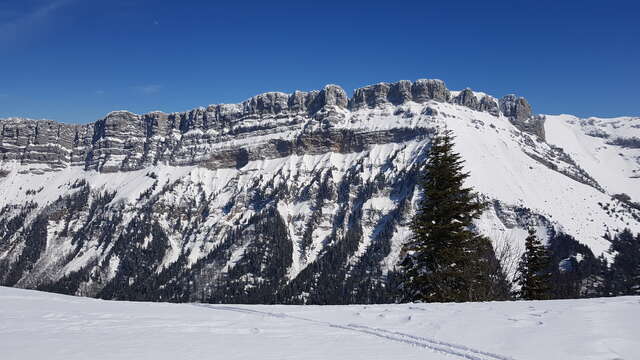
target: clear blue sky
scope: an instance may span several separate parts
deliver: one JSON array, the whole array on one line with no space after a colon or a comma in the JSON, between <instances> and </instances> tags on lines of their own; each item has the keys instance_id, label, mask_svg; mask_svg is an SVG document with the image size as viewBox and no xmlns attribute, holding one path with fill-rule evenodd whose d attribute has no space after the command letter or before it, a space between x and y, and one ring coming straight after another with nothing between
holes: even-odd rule
<instances>
[{"instance_id":1,"label":"clear blue sky","mask_svg":"<svg viewBox=\"0 0 640 360\"><path fill-rule=\"evenodd\" d=\"M527 97L537 113L571 113L583 116L640 115L640 5L635 1L477 1L301 1L289 2L117 0L103 1L75 0L0 0L0 117L23 116L81 123L95 120L118 108L141 113L153 110L180 111L214 103L239 102L263 91L315 90L330 82L340 85L347 90L382 81L424 78L443 78L450 89L471 88L500 96L511 92Z\"/></svg>"}]
</instances>

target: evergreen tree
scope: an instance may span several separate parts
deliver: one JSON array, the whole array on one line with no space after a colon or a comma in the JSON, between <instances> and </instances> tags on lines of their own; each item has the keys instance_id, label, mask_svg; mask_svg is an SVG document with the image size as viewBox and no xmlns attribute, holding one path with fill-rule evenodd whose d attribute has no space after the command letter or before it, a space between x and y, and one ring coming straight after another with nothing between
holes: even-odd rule
<instances>
[{"instance_id":1,"label":"evergreen tree","mask_svg":"<svg viewBox=\"0 0 640 360\"><path fill-rule=\"evenodd\" d=\"M608 265L606 257L602 254L596 258L591 268L593 270L583 279L583 288L580 297L600 297L605 296L609 293L607 281Z\"/></svg>"},{"instance_id":2,"label":"evergreen tree","mask_svg":"<svg viewBox=\"0 0 640 360\"><path fill-rule=\"evenodd\" d=\"M610 253L615 254L611 267L610 286L612 295L633 295L640 294L640 233L634 237L629 229L626 229L611 240Z\"/></svg>"},{"instance_id":3,"label":"evergreen tree","mask_svg":"<svg viewBox=\"0 0 640 360\"><path fill-rule=\"evenodd\" d=\"M463 160L453 149L454 145L451 131L446 130L433 138L420 184L424 193L418 209L410 225L413 232L412 239L402 248L405 255L401 264L405 273L401 289L404 301L445 302L478 301L494 299L493 291L501 287L494 284L504 280L500 268L489 240L472 231L473 220L479 217L486 205L477 198L471 188L464 187L464 181L470 175L463 171Z\"/></svg>"},{"instance_id":4,"label":"evergreen tree","mask_svg":"<svg viewBox=\"0 0 640 360\"><path fill-rule=\"evenodd\" d=\"M520 299L533 300L541 300L550 298L550 279L549 266L550 260L548 251L536 236L534 229L529 229L529 234L525 241L525 251L521 259L518 267L519 273L518 282L521 287L519 293Z\"/></svg>"},{"instance_id":5,"label":"evergreen tree","mask_svg":"<svg viewBox=\"0 0 640 360\"><path fill-rule=\"evenodd\" d=\"M579 242L573 237L567 234L553 231L546 246L549 254L550 290L550 298L557 299L564 299L601 296L606 293L606 281L608 268L605 257L596 257L589 247Z\"/></svg>"}]
</instances>

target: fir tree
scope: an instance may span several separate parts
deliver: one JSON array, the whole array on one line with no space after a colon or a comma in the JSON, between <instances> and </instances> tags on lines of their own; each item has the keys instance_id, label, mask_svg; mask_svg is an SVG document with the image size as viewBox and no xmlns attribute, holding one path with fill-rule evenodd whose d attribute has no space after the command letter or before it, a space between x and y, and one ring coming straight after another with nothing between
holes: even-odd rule
<instances>
[{"instance_id":1,"label":"fir tree","mask_svg":"<svg viewBox=\"0 0 640 360\"><path fill-rule=\"evenodd\" d=\"M640 294L640 233L634 237L630 229L626 229L612 239L609 252L615 255L611 266L610 287L613 295L631 295Z\"/></svg>"},{"instance_id":2,"label":"fir tree","mask_svg":"<svg viewBox=\"0 0 640 360\"><path fill-rule=\"evenodd\" d=\"M485 205L470 188L464 186L464 181L470 175L463 171L463 160L453 149L453 137L448 129L433 138L421 182L423 196L416 214L410 225L413 232L412 238L403 248L405 255L402 264L405 273L401 289L404 301L445 302L478 301L495 298L492 293L501 287L494 284L504 280L490 241L472 231L473 220L479 217Z\"/></svg>"},{"instance_id":3,"label":"fir tree","mask_svg":"<svg viewBox=\"0 0 640 360\"><path fill-rule=\"evenodd\" d=\"M529 234L525 241L525 251L520 261L518 269L519 273L518 282L521 287L519 293L520 299L533 300L541 300L550 298L550 276L549 269L550 259L548 251L536 236L534 229L529 229Z\"/></svg>"}]
</instances>

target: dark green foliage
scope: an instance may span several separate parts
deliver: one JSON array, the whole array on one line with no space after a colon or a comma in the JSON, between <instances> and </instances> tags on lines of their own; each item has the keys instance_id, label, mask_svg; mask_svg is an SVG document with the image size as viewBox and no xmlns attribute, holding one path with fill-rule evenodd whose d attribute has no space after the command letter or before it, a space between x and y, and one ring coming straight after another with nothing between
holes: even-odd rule
<instances>
[{"instance_id":1,"label":"dark green foliage","mask_svg":"<svg viewBox=\"0 0 640 360\"><path fill-rule=\"evenodd\" d=\"M540 241L537 237L534 230L530 228L529 234L525 241L525 250L520 261L518 269L519 275L517 280L520 286L519 294L519 298L527 300L540 300L549 299L551 295L550 276L549 268L550 263L549 252Z\"/></svg>"},{"instance_id":2,"label":"dark green foliage","mask_svg":"<svg viewBox=\"0 0 640 360\"><path fill-rule=\"evenodd\" d=\"M640 294L640 263L635 269L635 273L632 278L633 280L633 284L631 284L631 288L630 289L632 294L636 295Z\"/></svg>"},{"instance_id":3,"label":"dark green foliage","mask_svg":"<svg viewBox=\"0 0 640 360\"><path fill-rule=\"evenodd\" d=\"M137 201L141 201L145 199L149 199L155 190L158 184L158 182L157 178L154 179L156 179L153 183L151 187L150 187L140 194L138 198L137 197ZM150 177L154 178L151 176L150 176Z\"/></svg>"},{"instance_id":4,"label":"dark green foliage","mask_svg":"<svg viewBox=\"0 0 640 360\"><path fill-rule=\"evenodd\" d=\"M475 278L475 284L473 288L475 292L471 297L475 301L504 300L508 300L512 298L511 293L511 284L507 277L499 260L496 256L493 246L490 240L485 237L478 237L476 256L474 264L476 277Z\"/></svg>"},{"instance_id":5,"label":"dark green foliage","mask_svg":"<svg viewBox=\"0 0 640 360\"><path fill-rule=\"evenodd\" d=\"M609 142L611 144L633 149L640 149L640 138L636 137L630 137L626 138L618 137L620 138L616 138Z\"/></svg>"},{"instance_id":6,"label":"dark green foliage","mask_svg":"<svg viewBox=\"0 0 640 360\"><path fill-rule=\"evenodd\" d=\"M423 191L423 196L416 214L411 223L413 237L404 247L405 256L402 262L405 273L405 280L402 286L405 301L443 302L481 301L494 299L493 289L502 287L496 285L493 281L501 282L500 267L496 261L489 240L472 231L473 220L479 217L486 205L477 198L471 188L464 187L464 181L470 175L463 171L463 161L459 155L453 151L453 138L450 130L434 136L420 185Z\"/></svg>"},{"instance_id":7,"label":"dark green foliage","mask_svg":"<svg viewBox=\"0 0 640 360\"><path fill-rule=\"evenodd\" d=\"M631 198L628 194L624 193L620 193L622 194L616 194L612 195L612 199L617 200L623 203L631 208L636 210L640 210L640 203L634 202L633 202ZM635 215L635 212L631 212L632 215Z\"/></svg>"},{"instance_id":8,"label":"dark green foliage","mask_svg":"<svg viewBox=\"0 0 640 360\"><path fill-rule=\"evenodd\" d=\"M256 178L245 197L217 198L218 194L205 191L202 185L179 181L163 184L157 181L140 196L139 203L132 207L115 198L115 192L98 192L81 179L72 184L74 191L39 209L35 203L0 208L0 252L20 244L17 256L0 260L0 282L62 293L126 300L231 303L291 303L322 304L386 303L409 299L405 294L399 294L397 289L407 289L404 267L385 272L393 253L392 241L399 228L407 225L415 187L427 183L427 178L419 182L423 171L418 164L406 169L394 167L394 154L373 179L368 175L367 161L360 162L340 176L333 176L330 169L316 174L300 188L293 188L285 182L264 184ZM424 278L445 280L427 282L432 289L448 291L447 296L420 301L471 301L509 299L510 287L490 242L473 231L472 220L484 207L471 190L462 188L464 178L460 158L453 156L454 171L442 171L447 158L441 155L437 181L432 181L433 191L424 193L422 220L436 221L414 224L431 241L417 250L436 249L428 254L433 259L447 256L443 262L429 262L441 266ZM640 292L637 258L637 239L624 234L611 239L614 262L609 269L604 258L595 258L588 248L568 235L551 234L548 247L550 254L550 298L570 298L592 296L634 294ZM40 271L45 262L39 259L48 242L62 237L72 245L59 263L66 264L90 251L100 255L80 268L69 266L65 275L56 274L33 281L25 275L30 271ZM531 222L551 228L551 221L526 208L504 207L497 200L493 209L499 217L515 215L515 226L522 227ZM279 202L306 201L312 212L295 215L304 232L292 232L280 211ZM292 279L288 276L296 250L314 259ZM366 206L368 200L379 196L388 197L397 205L389 211ZM222 206L230 226L210 226L217 214L216 207ZM329 231L317 231L318 224L326 225L332 218ZM426 150L415 157L421 165L427 158ZM245 201L250 211L238 217L245 209L238 206ZM164 192L174 192L175 197L162 198ZM195 186L187 192L176 185ZM619 201L629 201L627 196L615 196ZM182 249L168 249L176 244L184 244ZM453 184L461 189L457 192L446 186ZM155 173L147 173L148 178L158 180ZM322 251L314 253L320 240ZM441 201L428 202L428 195ZM175 255L176 262L164 263ZM52 238L47 239L47 223ZM445 242L445 234L455 235ZM364 240L368 247L360 252ZM118 264L114 278L113 267Z\"/></svg>"},{"instance_id":9,"label":"dark green foliage","mask_svg":"<svg viewBox=\"0 0 640 360\"><path fill-rule=\"evenodd\" d=\"M26 202L23 206L11 205L7 205L0 210L0 250L2 249L4 244L22 227L29 213L37 208L37 204L33 202ZM10 216L15 210L19 212L14 216Z\"/></svg>"},{"instance_id":10,"label":"dark green foliage","mask_svg":"<svg viewBox=\"0 0 640 360\"><path fill-rule=\"evenodd\" d=\"M33 221L24 236L25 238L25 245L17 261L13 266L11 270L6 276L3 282L4 285L13 286L18 282L24 273L30 271L40 257L41 253L45 250L47 242L47 225L48 219L46 215L40 213Z\"/></svg>"},{"instance_id":11,"label":"dark green foliage","mask_svg":"<svg viewBox=\"0 0 640 360\"><path fill-rule=\"evenodd\" d=\"M72 272L63 276L57 281L53 283L49 283L38 286L37 290L64 294L70 294L83 295L78 293L79 287L82 282L87 282L90 278L90 266L85 267L77 271ZM90 265L95 265L92 263Z\"/></svg>"},{"instance_id":12,"label":"dark green foliage","mask_svg":"<svg viewBox=\"0 0 640 360\"><path fill-rule=\"evenodd\" d=\"M256 221L252 229L255 233L254 240L245 250L243 256L228 273L229 278L240 279L246 276L256 280L248 286L247 297L256 303L278 303L277 293L278 289L287 283L285 281L287 269L292 265L293 246L287 234L287 228L283 220L275 210L270 210Z\"/></svg>"},{"instance_id":13,"label":"dark green foliage","mask_svg":"<svg viewBox=\"0 0 640 360\"><path fill-rule=\"evenodd\" d=\"M403 216L409 206L414 189L417 172L417 167L410 169L390 185L382 173L370 181L363 181L360 175L364 168L357 167L346 174L337 186L337 199L331 199L341 205L334 216L334 232L324 241L328 244L315 260L299 273L280 293L286 303L329 304L377 303L395 302L397 298L398 275L394 272L383 274L379 265L390 253L394 225L403 220ZM352 258L363 240L362 225L363 206L366 200L382 189L391 191L391 196L399 201L398 207L378 220L371 235L371 244L358 259ZM329 200L326 187L323 183L319 183L318 197L323 197ZM347 231L342 235L337 231L345 221L349 224ZM350 198L349 193L356 193L355 198Z\"/></svg>"},{"instance_id":14,"label":"dark green foliage","mask_svg":"<svg viewBox=\"0 0 640 360\"><path fill-rule=\"evenodd\" d=\"M640 294L640 234L634 237L630 230L625 230L612 238L608 235L604 237L611 242L610 253L614 254L613 262L609 265L603 255L596 257L589 248L567 234L559 233L553 233L550 239L548 250L549 261L546 272L549 276L548 286L549 290L547 298L556 299L564 299L605 296L634 295Z\"/></svg>"},{"instance_id":15,"label":"dark green foliage","mask_svg":"<svg viewBox=\"0 0 640 360\"><path fill-rule=\"evenodd\" d=\"M25 221L27 214L38 207L35 203L27 203L16 216L6 221L7 217L2 216L4 211L8 212L13 209L7 208L0 210L0 233L0 251L4 241L9 241L3 235L4 230L13 233L20 227L27 227L17 235L24 240L25 246L21 256L10 267L6 262L0 261L0 281L8 285L17 281L36 264L47 243L47 229L50 223L64 224L58 236L67 236L72 235L72 244L76 246L65 256L65 262L71 261L78 253L82 246L82 239L91 235L91 231L101 231L102 235L111 233L103 230L111 223L103 219L95 220L95 214L100 211L104 211L104 207L113 197L115 193L98 194L93 201L84 225L71 234L69 229L71 222L75 220L89 208L89 200L92 196L88 185L82 180L77 180L72 186L76 191L59 198L44 208L32 222L26 225ZM46 283L34 284L37 288L55 292L75 294L81 281L86 281L89 275L86 269L81 269L66 275L52 283ZM12 270L3 271L3 268Z\"/></svg>"},{"instance_id":16,"label":"dark green foliage","mask_svg":"<svg viewBox=\"0 0 640 360\"><path fill-rule=\"evenodd\" d=\"M550 253L550 274L551 298L556 299L562 299L588 297L600 296L604 295L603 289L605 282L605 273L607 268L606 261L603 257L596 258L590 249L567 234L558 233L551 236L548 249Z\"/></svg>"},{"instance_id":17,"label":"dark green foliage","mask_svg":"<svg viewBox=\"0 0 640 360\"><path fill-rule=\"evenodd\" d=\"M317 196L316 196L314 205L305 229L300 246L302 251L305 256L309 246L311 245L313 232L316 228L318 222L321 218L323 214L322 212L322 208L327 201L331 199L331 193L332 185L330 181L333 172L330 170L325 173L323 178L321 179L319 175L314 178L313 181L304 188L302 196L308 198L305 200L309 200L311 196L311 188L316 182L318 185Z\"/></svg>"},{"instance_id":18,"label":"dark green foliage","mask_svg":"<svg viewBox=\"0 0 640 360\"><path fill-rule=\"evenodd\" d=\"M140 217L132 219L126 230L116 241L114 245L114 250L111 256L116 256L120 259L116 277L108 283L98 296L109 299L144 300L152 300L156 298L157 285L155 281L155 271L160 264L168 247L169 241L161 226L156 222L152 221L151 216L147 213Z\"/></svg>"},{"instance_id":19,"label":"dark green foliage","mask_svg":"<svg viewBox=\"0 0 640 360\"><path fill-rule=\"evenodd\" d=\"M611 295L640 295L640 234L634 236L629 229L625 229L611 240L610 253L615 254L611 265L609 277L610 284L609 289Z\"/></svg>"}]
</instances>

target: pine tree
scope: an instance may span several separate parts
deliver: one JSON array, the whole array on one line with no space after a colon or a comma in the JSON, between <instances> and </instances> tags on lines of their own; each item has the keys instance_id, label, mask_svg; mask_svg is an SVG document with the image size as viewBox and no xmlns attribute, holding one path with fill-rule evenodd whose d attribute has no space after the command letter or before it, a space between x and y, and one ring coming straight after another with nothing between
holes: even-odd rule
<instances>
[{"instance_id":1,"label":"pine tree","mask_svg":"<svg viewBox=\"0 0 640 360\"><path fill-rule=\"evenodd\" d=\"M580 295L583 297L597 297L608 296L610 292L609 272L607 258L602 254L595 259L595 266L591 274L588 275L583 281L583 291Z\"/></svg>"},{"instance_id":2,"label":"pine tree","mask_svg":"<svg viewBox=\"0 0 640 360\"><path fill-rule=\"evenodd\" d=\"M463 160L453 149L453 137L448 129L433 138L420 185L423 191L423 196L410 226L413 232L412 239L402 248L405 255L401 264L404 270L404 280L400 287L405 301L444 302L479 301L495 298L493 294L496 289L507 288L494 285L504 279L489 240L472 231L474 219L478 218L485 207L485 203L481 202L471 188L464 187L464 181L470 175L463 171Z\"/></svg>"},{"instance_id":3,"label":"pine tree","mask_svg":"<svg viewBox=\"0 0 640 360\"><path fill-rule=\"evenodd\" d=\"M632 295L640 293L640 233L634 237L632 233L629 229L625 229L611 240L610 253L615 254L611 267L610 284L611 290L613 295Z\"/></svg>"},{"instance_id":4,"label":"pine tree","mask_svg":"<svg viewBox=\"0 0 640 360\"><path fill-rule=\"evenodd\" d=\"M521 287L519 293L520 299L533 300L541 300L550 298L550 276L549 269L550 259L548 251L537 237L533 229L529 229L529 234L525 241L525 251L520 261L518 269L519 273L518 282Z\"/></svg>"}]
</instances>

